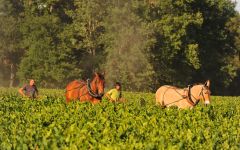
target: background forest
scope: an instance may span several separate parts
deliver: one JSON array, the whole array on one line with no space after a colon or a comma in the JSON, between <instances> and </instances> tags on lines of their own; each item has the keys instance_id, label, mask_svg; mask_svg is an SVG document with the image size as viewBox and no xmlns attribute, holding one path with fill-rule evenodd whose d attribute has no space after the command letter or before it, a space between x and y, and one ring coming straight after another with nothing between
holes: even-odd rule
<instances>
[{"instance_id":1,"label":"background forest","mask_svg":"<svg viewBox=\"0 0 240 150\"><path fill-rule=\"evenodd\" d=\"M163 84L169 84L186 88L188 84L205 81L210 78L212 93L218 95L240 95L240 17L239 12L235 11L235 4L229 0L0 0L0 86L17 86L31 78L36 79L38 86L46 88L64 88L68 82L74 79L89 79L94 71L105 72L107 84L110 88L115 81L120 81L123 85L124 90L137 91L154 91Z\"/></svg>"}]
</instances>

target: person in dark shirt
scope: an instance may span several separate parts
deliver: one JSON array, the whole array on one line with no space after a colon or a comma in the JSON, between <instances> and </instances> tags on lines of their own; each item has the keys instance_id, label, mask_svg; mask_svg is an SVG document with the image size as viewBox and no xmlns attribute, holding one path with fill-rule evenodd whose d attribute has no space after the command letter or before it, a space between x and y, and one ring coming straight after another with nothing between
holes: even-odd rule
<instances>
[{"instance_id":1,"label":"person in dark shirt","mask_svg":"<svg viewBox=\"0 0 240 150\"><path fill-rule=\"evenodd\" d=\"M31 98L36 98L38 95L38 90L35 84L35 82L32 78L29 83L30 84L25 85L21 88L19 89L19 93L23 96L25 96Z\"/></svg>"}]
</instances>

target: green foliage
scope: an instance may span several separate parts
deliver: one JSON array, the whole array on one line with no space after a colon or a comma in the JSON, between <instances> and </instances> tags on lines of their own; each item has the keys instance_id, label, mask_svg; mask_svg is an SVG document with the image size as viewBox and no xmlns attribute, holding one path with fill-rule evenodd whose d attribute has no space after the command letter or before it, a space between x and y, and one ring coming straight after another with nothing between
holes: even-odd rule
<instances>
[{"instance_id":1,"label":"green foliage","mask_svg":"<svg viewBox=\"0 0 240 150\"><path fill-rule=\"evenodd\" d=\"M105 71L107 84L111 86L114 81L121 81L125 89L137 91L152 91L161 85L168 84L183 86L196 82L202 82L209 78L212 82L211 88L215 94L236 94L239 87L239 49L239 14L234 9L234 3L228 0L153 0L89 0L23 0L19 1L13 0L0 0L0 55L1 59L0 68L0 76L5 80L14 79L16 71L21 82L31 77L37 79L43 87L64 87L70 80L90 77L93 71Z\"/></svg>"},{"instance_id":2,"label":"green foliage","mask_svg":"<svg viewBox=\"0 0 240 150\"><path fill-rule=\"evenodd\" d=\"M216 1L212 0L206 0L200 1L194 0L160 1L154 1L150 7L145 9L151 9L145 17L149 20L149 24L154 28L154 35L156 38L156 42L153 46L152 50L153 56L153 63L156 74L157 84L172 84L182 86L194 82L198 82L202 80L209 79L213 80L214 91L218 91L220 93L224 93L226 88L231 83L233 78L236 77L236 69L226 58L233 59L236 51L236 46L234 43L235 40L226 25L231 18L237 14L234 10L234 4L225 0ZM220 78L224 80L219 80Z\"/></svg>"},{"instance_id":3,"label":"green foliage","mask_svg":"<svg viewBox=\"0 0 240 150\"><path fill-rule=\"evenodd\" d=\"M239 64L240 58L240 14L237 15L229 20L226 25L226 26L228 29L230 33L230 37L231 35L234 39L235 46L234 48L235 58L229 61L235 66L239 68L240 68L240 62Z\"/></svg>"},{"instance_id":4,"label":"green foliage","mask_svg":"<svg viewBox=\"0 0 240 150\"><path fill-rule=\"evenodd\" d=\"M68 24L61 35L62 40L64 40L63 45L65 48L72 52L72 57L78 61L77 64L83 71L81 76L85 77L89 77L95 70L100 68L100 64L102 64L104 60L104 51L102 42L101 37L104 33L103 20L107 13L107 5L109 4L108 0L90 0L92 1L84 0L75 0L73 5L74 9L70 9L66 11L67 15L71 18L72 22Z\"/></svg>"},{"instance_id":5,"label":"green foliage","mask_svg":"<svg viewBox=\"0 0 240 150\"><path fill-rule=\"evenodd\" d=\"M96 105L85 103L73 102L67 105L63 97L63 90L58 90L40 89L41 98L37 100L31 100L19 97L16 93L16 89L0 89L0 112L1 116L0 123L0 148L3 149L90 149L239 149L239 136L240 132L239 128L240 118L239 97L212 97L211 106L205 107L200 104L192 110L179 110L174 108L162 109L153 104L154 95L150 93L132 93L124 92L124 97L128 99L128 103L110 103L105 100L100 104ZM145 98L145 105L140 104L140 98Z\"/></svg>"},{"instance_id":6,"label":"green foliage","mask_svg":"<svg viewBox=\"0 0 240 150\"><path fill-rule=\"evenodd\" d=\"M5 80L9 81L9 79L14 80L15 78L16 68L20 61L23 54L23 49L20 48L20 43L22 38L21 33L19 29L19 27L21 23L21 14L23 10L22 11L21 3L19 2L15 2L12 0L0 0L0 77L1 75L0 80ZM13 80L10 84L11 87L13 84Z\"/></svg>"},{"instance_id":7,"label":"green foliage","mask_svg":"<svg viewBox=\"0 0 240 150\"><path fill-rule=\"evenodd\" d=\"M152 66L149 61L149 44L151 39L147 39L151 32L147 29L147 25L135 14L134 15L134 10L131 2L119 2L118 6L111 9L110 16L106 20L106 35L105 33L106 43L107 59L106 61L105 70L107 70L107 74L106 81L112 86L114 82L118 81L122 82L125 88L131 90L149 90L152 82L152 77L154 72Z\"/></svg>"},{"instance_id":8,"label":"green foliage","mask_svg":"<svg viewBox=\"0 0 240 150\"><path fill-rule=\"evenodd\" d=\"M30 12L25 16L24 23L21 28L22 32L24 36L22 46L28 50L25 55L21 62L20 68L18 72L18 76L23 80L33 78L40 82L38 83L45 87L53 87L55 86L62 87L71 79L80 77L78 75L81 71L80 67L76 67L77 63L77 60L69 61L69 60L73 59L70 54L70 52L63 48L60 44L61 39L60 35L63 30L64 23L61 19L61 14L58 13L58 11L52 10L52 12L48 11L47 7L52 7L48 3L40 4L36 3L35 5L33 4L26 6ZM39 9L39 5L44 7ZM30 11L35 10L32 12Z\"/></svg>"},{"instance_id":9,"label":"green foliage","mask_svg":"<svg viewBox=\"0 0 240 150\"><path fill-rule=\"evenodd\" d=\"M206 1L196 2L196 5L200 5L205 6L199 8L193 7L193 11L200 11L203 17L203 23L201 27L196 30L197 35L192 38L198 42L200 50L199 56L202 66L198 72L195 76L200 76L211 79L215 85L214 84L213 90L221 93L225 93L223 86L227 87L233 78L232 74L236 74L236 70L233 65L230 64L232 63L225 58L233 59L235 54L236 48L234 44L234 39L226 25L231 18L237 14L234 10L234 5L225 0L217 1L209 0L211 1ZM218 84L220 86L214 86ZM225 70L228 68L228 71Z\"/></svg>"},{"instance_id":10,"label":"green foliage","mask_svg":"<svg viewBox=\"0 0 240 150\"><path fill-rule=\"evenodd\" d=\"M159 2L159 5L156 5L152 8L155 13L151 18L153 27L155 32L156 42L153 47L152 52L154 55L153 60L155 69L157 73L157 77L160 83L168 83L181 84L187 81L191 80L192 69L197 70L202 66L199 58L199 47L197 42L189 38L189 29L196 27L196 28L200 27L203 21L201 14L199 12L195 13L184 11L185 7L177 3L169 3L170 8L168 7L162 7L166 5L165 2ZM180 5L179 7L174 7L174 5ZM168 10L172 8L172 12Z\"/></svg>"}]
</instances>

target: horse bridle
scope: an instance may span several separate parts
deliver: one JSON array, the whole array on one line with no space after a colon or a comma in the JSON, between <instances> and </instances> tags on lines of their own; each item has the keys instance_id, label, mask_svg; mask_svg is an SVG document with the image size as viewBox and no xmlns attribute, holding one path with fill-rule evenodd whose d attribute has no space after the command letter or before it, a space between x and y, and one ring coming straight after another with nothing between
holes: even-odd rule
<instances>
[{"instance_id":1,"label":"horse bridle","mask_svg":"<svg viewBox=\"0 0 240 150\"><path fill-rule=\"evenodd\" d=\"M208 91L208 94L212 93L211 92L209 89L209 87L205 85L203 85L202 89L199 95L199 96L202 95L204 102L206 100L203 93L204 89L204 87L206 87Z\"/></svg>"},{"instance_id":2,"label":"horse bridle","mask_svg":"<svg viewBox=\"0 0 240 150\"><path fill-rule=\"evenodd\" d=\"M188 85L188 98L190 101L192 106L196 106L199 102L200 100L194 97L191 93L191 87L192 89L193 85ZM196 101L195 103L192 99L192 96ZM202 93L202 89L203 90L202 88L200 93Z\"/></svg>"},{"instance_id":3,"label":"horse bridle","mask_svg":"<svg viewBox=\"0 0 240 150\"><path fill-rule=\"evenodd\" d=\"M196 106L199 102L200 100L196 98L192 95L191 94L191 89L193 85L190 85L188 86L189 90L188 95L189 99L193 104L193 106ZM200 93L199 92L199 96L202 96L204 101L206 100L204 94L203 95L204 87L208 87L207 88L209 87L205 85L203 85ZM194 103L191 97L193 97L196 101L196 103Z\"/></svg>"},{"instance_id":4,"label":"horse bridle","mask_svg":"<svg viewBox=\"0 0 240 150\"><path fill-rule=\"evenodd\" d=\"M87 86L88 92L92 97L96 98L100 98L103 96L96 93L93 92L91 88L90 81L90 79L87 79ZM95 85L97 82L98 81L95 81Z\"/></svg>"}]
</instances>

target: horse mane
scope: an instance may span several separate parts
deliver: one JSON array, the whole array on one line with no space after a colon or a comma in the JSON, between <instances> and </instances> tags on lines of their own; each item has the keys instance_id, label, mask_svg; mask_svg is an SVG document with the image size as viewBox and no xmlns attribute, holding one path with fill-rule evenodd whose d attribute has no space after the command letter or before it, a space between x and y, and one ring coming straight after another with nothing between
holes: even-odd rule
<instances>
[{"instance_id":1,"label":"horse mane","mask_svg":"<svg viewBox=\"0 0 240 150\"><path fill-rule=\"evenodd\" d=\"M100 80L104 80L105 79L103 74L102 74L98 72L96 74L97 74L100 79ZM93 80L95 76L95 73L93 78Z\"/></svg>"},{"instance_id":2,"label":"horse mane","mask_svg":"<svg viewBox=\"0 0 240 150\"><path fill-rule=\"evenodd\" d=\"M192 83L194 84L190 84L186 87L182 87L182 88L181 87L166 85L167 86L171 86L167 88L174 89L184 89L188 88L187 89L190 87L191 89L193 86L202 85L206 88L208 89L206 90L210 90L211 89L207 86L204 85L206 84L200 83Z\"/></svg>"},{"instance_id":3,"label":"horse mane","mask_svg":"<svg viewBox=\"0 0 240 150\"><path fill-rule=\"evenodd\" d=\"M207 90L210 90L210 88L204 84L202 83L195 83L188 85L191 87L199 85L203 85L206 89L207 87Z\"/></svg>"},{"instance_id":4,"label":"horse mane","mask_svg":"<svg viewBox=\"0 0 240 150\"><path fill-rule=\"evenodd\" d=\"M202 83L194 83L192 84L187 85L188 88L190 86L191 87L199 85L205 85ZM176 86L172 85L174 86L170 85L163 85L166 86L172 86L168 88L179 89L181 89L185 87L180 87Z\"/></svg>"},{"instance_id":5,"label":"horse mane","mask_svg":"<svg viewBox=\"0 0 240 150\"><path fill-rule=\"evenodd\" d=\"M189 85L193 86L200 85L205 85L202 83L194 83Z\"/></svg>"}]
</instances>

